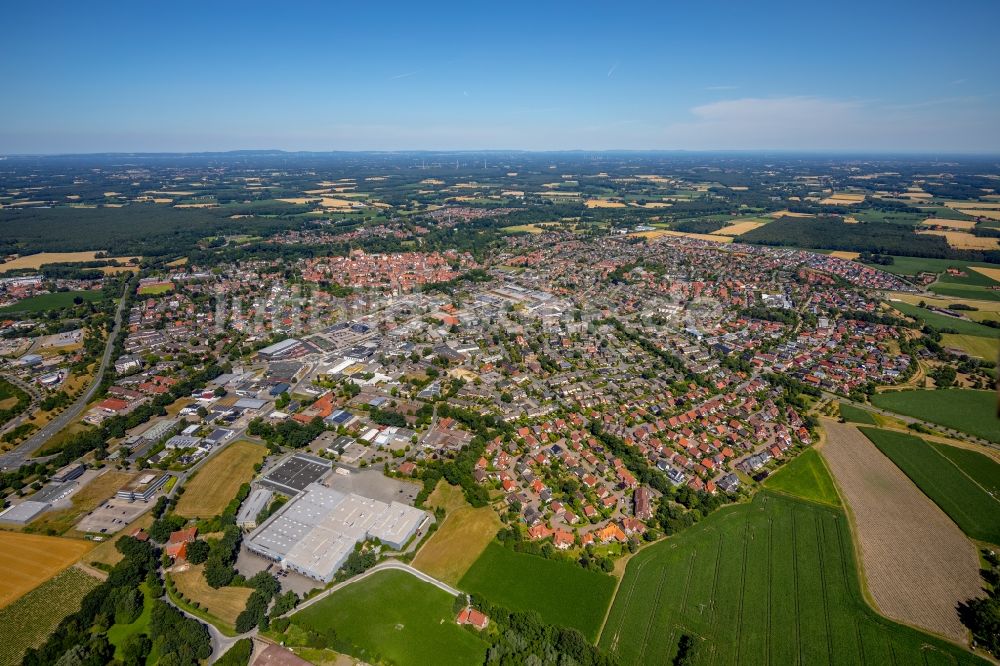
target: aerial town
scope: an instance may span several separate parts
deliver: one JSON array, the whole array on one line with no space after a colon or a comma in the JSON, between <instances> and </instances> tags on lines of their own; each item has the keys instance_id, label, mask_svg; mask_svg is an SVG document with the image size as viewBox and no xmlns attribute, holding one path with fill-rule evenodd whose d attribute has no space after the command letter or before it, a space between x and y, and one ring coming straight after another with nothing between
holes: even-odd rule
<instances>
[{"instance_id":1,"label":"aerial town","mask_svg":"<svg viewBox=\"0 0 1000 666\"><path fill-rule=\"evenodd\" d=\"M992 0L951 3L668 3L594 4L286 3L76 3L56 1L5 5L0 108L0 666L985 666L1000 664L1000 165L1000 4Z\"/></svg>"}]
</instances>

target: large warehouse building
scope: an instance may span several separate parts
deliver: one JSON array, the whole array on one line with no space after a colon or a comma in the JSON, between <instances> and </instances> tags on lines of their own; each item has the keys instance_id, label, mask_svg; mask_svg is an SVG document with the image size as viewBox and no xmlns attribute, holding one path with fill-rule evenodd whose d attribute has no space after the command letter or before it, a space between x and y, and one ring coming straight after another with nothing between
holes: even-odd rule
<instances>
[{"instance_id":1,"label":"large warehouse building","mask_svg":"<svg viewBox=\"0 0 1000 666\"><path fill-rule=\"evenodd\" d=\"M249 551L278 563L284 568L328 584L359 542L376 538L394 549L402 548L429 516L424 511L394 501L389 504L354 494L348 494L312 483L254 531L245 542Z\"/></svg>"}]
</instances>

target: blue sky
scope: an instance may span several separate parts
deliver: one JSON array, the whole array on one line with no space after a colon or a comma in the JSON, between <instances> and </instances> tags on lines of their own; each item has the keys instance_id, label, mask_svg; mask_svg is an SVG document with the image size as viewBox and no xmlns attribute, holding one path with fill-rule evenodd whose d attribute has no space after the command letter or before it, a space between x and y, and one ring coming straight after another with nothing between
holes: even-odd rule
<instances>
[{"instance_id":1,"label":"blue sky","mask_svg":"<svg viewBox=\"0 0 1000 666\"><path fill-rule=\"evenodd\" d=\"M5 33L0 45L0 153L219 150L275 148L294 150L512 149L626 149L1000 152L1000 2L854 2L458 3L247 3L205 1L197 2L9 3L4 10Z\"/></svg>"}]
</instances>

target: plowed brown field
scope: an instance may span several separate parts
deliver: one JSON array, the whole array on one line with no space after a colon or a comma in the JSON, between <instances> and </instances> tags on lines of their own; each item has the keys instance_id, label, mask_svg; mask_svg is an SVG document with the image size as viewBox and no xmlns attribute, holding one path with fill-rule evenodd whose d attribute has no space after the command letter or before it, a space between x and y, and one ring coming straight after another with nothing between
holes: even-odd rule
<instances>
[{"instance_id":1,"label":"plowed brown field","mask_svg":"<svg viewBox=\"0 0 1000 666\"><path fill-rule=\"evenodd\" d=\"M951 520L854 426L823 419L828 437L822 451L851 512L867 587L881 613L895 620L917 626L960 642L966 642L967 632L956 614L956 603L981 594L978 556L974 546Z\"/></svg>"}]
</instances>

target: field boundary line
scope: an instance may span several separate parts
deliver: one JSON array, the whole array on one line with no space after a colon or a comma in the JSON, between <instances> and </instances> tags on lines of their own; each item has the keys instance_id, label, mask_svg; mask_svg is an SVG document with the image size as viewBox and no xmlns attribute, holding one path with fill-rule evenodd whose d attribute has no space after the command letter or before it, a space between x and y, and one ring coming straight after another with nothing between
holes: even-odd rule
<instances>
[{"instance_id":1,"label":"field boundary line","mask_svg":"<svg viewBox=\"0 0 1000 666\"><path fill-rule=\"evenodd\" d=\"M935 447L933 443L927 440L923 440L926 445L933 450L935 454L942 458L949 464L953 466L959 473L970 481L974 485L979 488L990 497L998 504L1000 504L1000 499L995 496L954 462Z\"/></svg>"}]
</instances>

